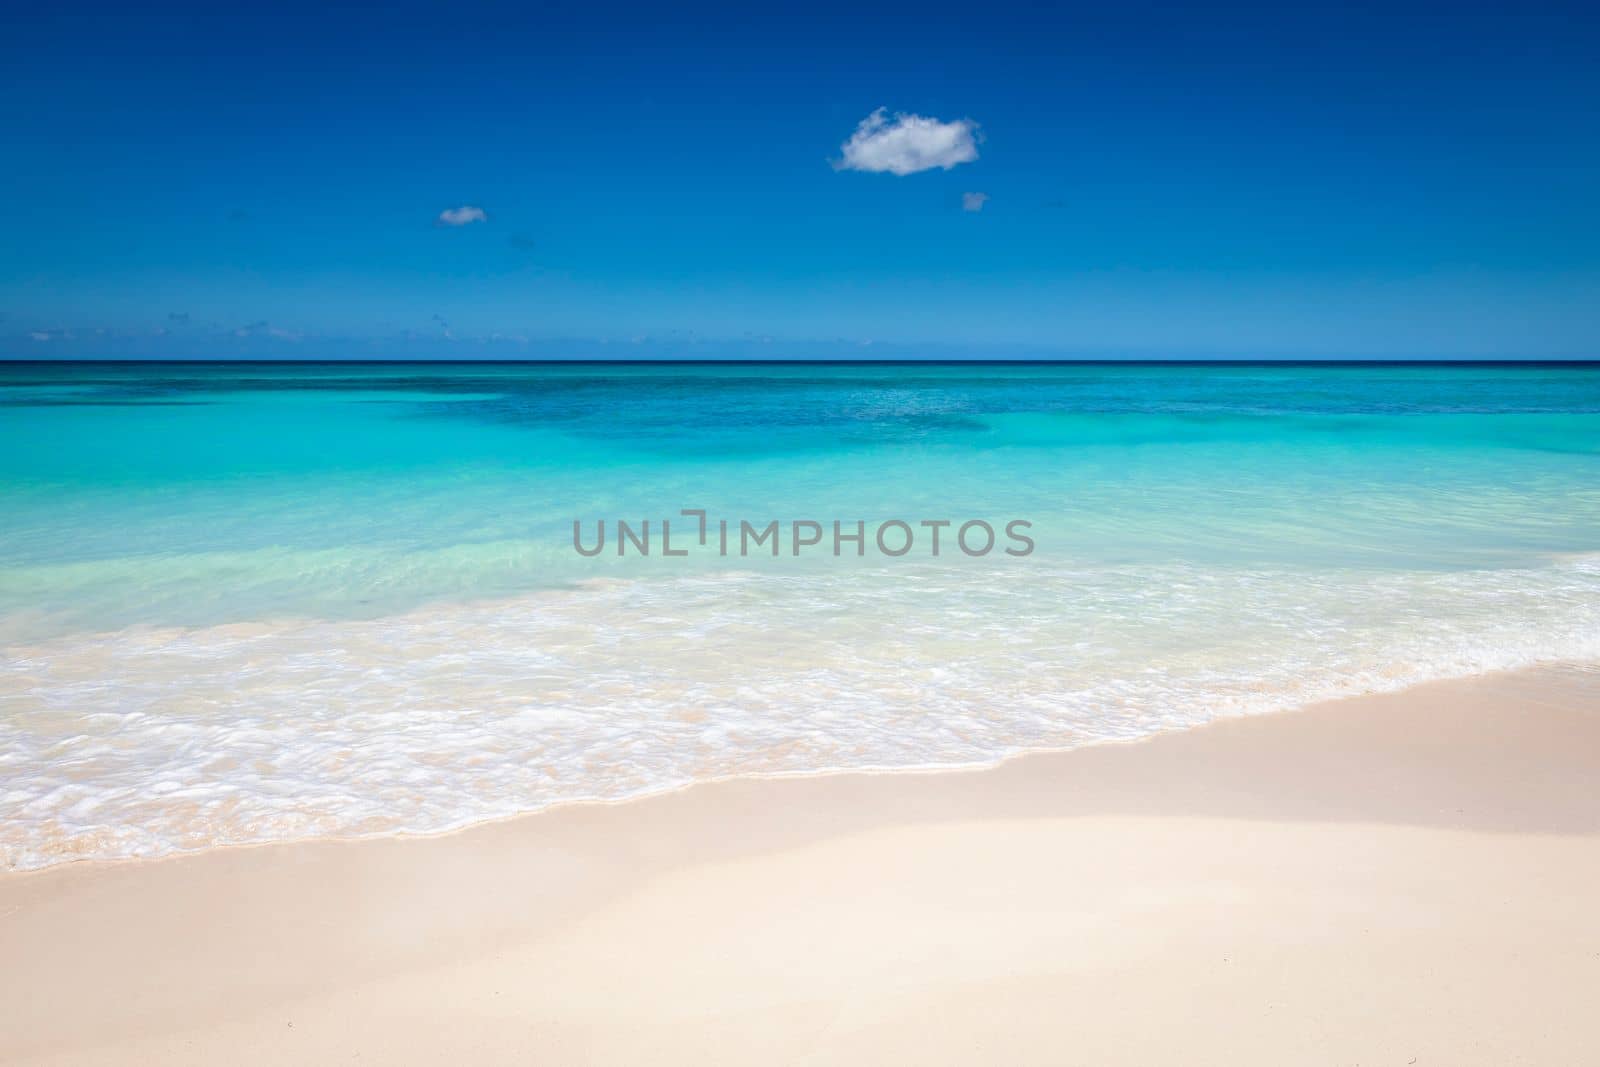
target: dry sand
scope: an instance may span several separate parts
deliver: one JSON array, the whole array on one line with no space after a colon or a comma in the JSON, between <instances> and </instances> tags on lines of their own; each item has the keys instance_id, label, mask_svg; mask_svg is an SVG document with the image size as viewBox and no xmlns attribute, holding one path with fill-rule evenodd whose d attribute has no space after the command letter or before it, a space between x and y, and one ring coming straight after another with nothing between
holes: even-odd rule
<instances>
[{"instance_id":1,"label":"dry sand","mask_svg":"<svg viewBox=\"0 0 1600 1067\"><path fill-rule=\"evenodd\" d=\"M613 1063L1510 1064L1600 1064L1600 672L1564 667L1443 684L1099 748L1030 757L987 771L726 782L623 805L573 807L430 839L314 843L225 850L148 863L75 865L0 878L0 1060L44 1063Z\"/></svg>"}]
</instances>

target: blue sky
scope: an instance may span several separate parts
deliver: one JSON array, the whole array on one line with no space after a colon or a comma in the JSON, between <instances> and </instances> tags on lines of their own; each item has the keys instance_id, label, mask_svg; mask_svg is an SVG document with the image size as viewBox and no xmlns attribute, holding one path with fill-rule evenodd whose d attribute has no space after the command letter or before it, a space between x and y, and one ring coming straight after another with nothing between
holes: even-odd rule
<instances>
[{"instance_id":1,"label":"blue sky","mask_svg":"<svg viewBox=\"0 0 1600 1067\"><path fill-rule=\"evenodd\" d=\"M1600 13L1580 7L1209 5L716 6L453 5L366 10L281 7L249 13L143 6L10 10L1 36L0 357L565 357L1600 357ZM883 119L862 132L851 170L844 145L880 107Z\"/></svg>"}]
</instances>

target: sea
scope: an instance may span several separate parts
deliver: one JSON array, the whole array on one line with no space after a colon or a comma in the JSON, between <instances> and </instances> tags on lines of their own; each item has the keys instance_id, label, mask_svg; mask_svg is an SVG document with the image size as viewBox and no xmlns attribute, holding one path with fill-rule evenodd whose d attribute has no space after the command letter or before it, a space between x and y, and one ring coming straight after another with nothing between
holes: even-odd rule
<instances>
[{"instance_id":1,"label":"sea","mask_svg":"<svg viewBox=\"0 0 1600 1067\"><path fill-rule=\"evenodd\" d=\"M1547 662L1600 663L1600 365L1313 363L171 363L0 363L0 870L294 839L432 833L564 803L632 798L722 777L982 766L1025 752L1131 740L1214 720Z\"/></svg>"}]
</instances>

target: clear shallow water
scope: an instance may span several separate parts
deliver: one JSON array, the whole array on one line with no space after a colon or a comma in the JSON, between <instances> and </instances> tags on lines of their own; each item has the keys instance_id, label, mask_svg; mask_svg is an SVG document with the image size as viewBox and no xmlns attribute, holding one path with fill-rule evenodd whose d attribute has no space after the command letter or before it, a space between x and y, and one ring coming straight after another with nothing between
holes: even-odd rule
<instances>
[{"instance_id":1,"label":"clear shallow water","mask_svg":"<svg viewBox=\"0 0 1600 1067\"><path fill-rule=\"evenodd\" d=\"M634 795L717 775L983 763L1021 750L1123 738L1332 696L1548 660L1600 660L1600 367L1000 366L0 365L0 862L13 867L313 834L435 830L566 800ZM1038 549L1029 557L848 556L583 558L571 549L572 520L674 518L684 506L749 520L1028 519Z\"/></svg>"}]
</instances>

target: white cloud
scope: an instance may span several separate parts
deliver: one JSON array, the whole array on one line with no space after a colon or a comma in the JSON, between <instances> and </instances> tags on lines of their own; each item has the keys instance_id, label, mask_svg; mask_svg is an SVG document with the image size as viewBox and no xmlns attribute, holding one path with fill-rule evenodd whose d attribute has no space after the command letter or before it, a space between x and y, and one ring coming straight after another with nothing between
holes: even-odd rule
<instances>
[{"instance_id":1,"label":"white cloud","mask_svg":"<svg viewBox=\"0 0 1600 1067\"><path fill-rule=\"evenodd\" d=\"M51 334L43 331L32 331L30 334L31 339L38 342L45 342L51 340Z\"/></svg>"},{"instance_id":2,"label":"white cloud","mask_svg":"<svg viewBox=\"0 0 1600 1067\"><path fill-rule=\"evenodd\" d=\"M934 168L947 169L977 159L977 123L964 119L944 123L937 119L900 113L889 119L884 108L879 108L860 122L853 134L841 147L842 157L834 168L906 175Z\"/></svg>"},{"instance_id":3,"label":"white cloud","mask_svg":"<svg viewBox=\"0 0 1600 1067\"><path fill-rule=\"evenodd\" d=\"M989 194L981 192L965 192L962 196L962 211L975 213L982 211L985 203L990 199Z\"/></svg>"},{"instance_id":4,"label":"white cloud","mask_svg":"<svg viewBox=\"0 0 1600 1067\"><path fill-rule=\"evenodd\" d=\"M457 227L467 225L471 223L487 221L487 213L482 209L476 206L465 205L442 211L436 220L439 225Z\"/></svg>"}]
</instances>

